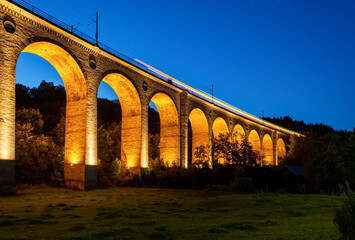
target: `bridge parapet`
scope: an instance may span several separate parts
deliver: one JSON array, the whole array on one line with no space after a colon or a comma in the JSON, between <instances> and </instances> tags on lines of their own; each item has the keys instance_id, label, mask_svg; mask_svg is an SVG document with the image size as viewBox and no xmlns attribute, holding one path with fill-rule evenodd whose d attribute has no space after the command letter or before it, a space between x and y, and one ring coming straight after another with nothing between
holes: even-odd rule
<instances>
[{"instance_id":1,"label":"bridge parapet","mask_svg":"<svg viewBox=\"0 0 355 240\"><path fill-rule=\"evenodd\" d=\"M151 100L156 103L161 119L161 154L168 160L182 167L189 167L189 145L196 147L201 143L208 146L209 163L212 167L212 149L213 137L219 132L233 132L238 124L248 136L253 130L257 133L262 151L262 135L271 135L273 164L278 164L277 156L285 147L278 143L279 139L289 135L301 136L299 134L266 122L228 105L217 99L212 102L210 96L196 90L169 76L138 61L132 60L101 43L97 46L92 38L73 29L69 26L29 5L22 5L23 1L19 0L8 1L0 0L0 110L0 194L13 193L15 189L14 173L15 151L15 79L16 62L21 52L30 52L38 55L49 61L59 73L65 85L67 96L65 146L65 179L68 186L83 190L95 187L97 179L97 92L101 81L107 82L115 91L121 104L123 114L122 125L122 149L120 158L125 162L125 168L133 173L139 173L140 168L147 168L149 143L148 126L148 108ZM189 121L192 128L193 143L189 143Z\"/></svg>"}]
</instances>

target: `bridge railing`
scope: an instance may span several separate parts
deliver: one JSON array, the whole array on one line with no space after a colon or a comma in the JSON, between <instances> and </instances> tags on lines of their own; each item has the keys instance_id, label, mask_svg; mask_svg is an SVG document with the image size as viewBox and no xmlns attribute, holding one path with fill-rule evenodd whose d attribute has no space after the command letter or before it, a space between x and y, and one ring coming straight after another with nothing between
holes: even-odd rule
<instances>
[{"instance_id":1,"label":"bridge railing","mask_svg":"<svg viewBox=\"0 0 355 240\"><path fill-rule=\"evenodd\" d=\"M31 4L25 1L21 0L9 0L7 1L17 4L15 5L19 5L27 10L28 10L36 15L48 20L58 26L66 30L91 43L95 43L95 39L80 31L76 29L75 29L73 25L69 25L60 20L41 10L37 8Z\"/></svg>"},{"instance_id":2,"label":"bridge railing","mask_svg":"<svg viewBox=\"0 0 355 240\"><path fill-rule=\"evenodd\" d=\"M49 21L55 25L67 31L88 42L92 44L96 44L96 40L88 35L74 28L74 26L66 23L41 10L29 3L23 0L6 0L20 6L21 7L42 18ZM100 42L98 42L98 46L103 50L108 52L125 61L132 64L137 67L146 71L149 71L146 66L130 58L108 46L107 45ZM160 76L155 73L152 73L157 77L161 78Z\"/></svg>"},{"instance_id":3,"label":"bridge railing","mask_svg":"<svg viewBox=\"0 0 355 240\"><path fill-rule=\"evenodd\" d=\"M74 28L73 25L66 24L66 23L39 9L31 4L23 0L6 0L13 3L44 19L49 21L53 24L63 29L84 40L92 44L96 44L96 40L88 35ZM205 101L212 102L208 98L204 97L188 88L157 72L149 68L145 65L123 54L101 42L98 42L97 44L100 49L105 51L137 67L142 70L147 72L150 74L155 76L164 81L172 84L181 89L186 90L190 93L199 97L203 97Z\"/></svg>"},{"instance_id":4,"label":"bridge railing","mask_svg":"<svg viewBox=\"0 0 355 240\"><path fill-rule=\"evenodd\" d=\"M100 42L96 43L96 40L88 35L74 28L74 26L67 24L60 20L41 10L29 3L23 0L6 0L20 7L25 9L35 15L50 22L55 25L92 44L96 45L97 44L100 49L105 51L134 66L154 76L179 88L187 91L191 94L226 110L254 121L266 126L277 130L283 132L294 135L299 135L299 134L267 122L249 114L221 101L221 100L214 98L208 94L194 89L181 82L172 79L160 73L149 68L145 65L135 60L130 58L114 49ZM212 100L215 99L216 101Z\"/></svg>"}]
</instances>

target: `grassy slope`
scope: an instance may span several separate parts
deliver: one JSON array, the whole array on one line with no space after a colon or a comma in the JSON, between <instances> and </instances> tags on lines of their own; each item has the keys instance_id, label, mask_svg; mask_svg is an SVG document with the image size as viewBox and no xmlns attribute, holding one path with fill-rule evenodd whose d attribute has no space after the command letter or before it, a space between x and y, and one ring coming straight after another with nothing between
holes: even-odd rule
<instances>
[{"instance_id":1,"label":"grassy slope","mask_svg":"<svg viewBox=\"0 0 355 240\"><path fill-rule=\"evenodd\" d=\"M132 239L301 239L335 239L339 237L332 221L333 210L339 203L340 198L325 195L257 194L243 194L197 190L172 190L119 188L81 192L76 192L63 189L45 189L27 194L10 197L0 197L0 239Z\"/></svg>"}]
</instances>

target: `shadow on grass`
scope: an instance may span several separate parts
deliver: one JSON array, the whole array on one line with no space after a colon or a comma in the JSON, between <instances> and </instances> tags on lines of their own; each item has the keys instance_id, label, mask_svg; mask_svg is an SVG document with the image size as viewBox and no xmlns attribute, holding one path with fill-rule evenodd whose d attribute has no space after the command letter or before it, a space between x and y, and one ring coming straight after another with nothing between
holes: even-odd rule
<instances>
[{"instance_id":1,"label":"shadow on grass","mask_svg":"<svg viewBox=\"0 0 355 240\"><path fill-rule=\"evenodd\" d=\"M105 239L117 236L119 234L126 233L126 234L130 233L134 233L136 230L130 227L123 227L125 228L114 229L97 233L91 235L91 239Z\"/></svg>"},{"instance_id":2,"label":"shadow on grass","mask_svg":"<svg viewBox=\"0 0 355 240\"><path fill-rule=\"evenodd\" d=\"M156 221L141 221L143 222L138 222L133 225L142 226L152 226L158 224L158 222Z\"/></svg>"},{"instance_id":3,"label":"shadow on grass","mask_svg":"<svg viewBox=\"0 0 355 240\"><path fill-rule=\"evenodd\" d=\"M81 231L86 229L86 226L83 224L79 224L81 223L77 224L69 229L69 231L73 232L77 231Z\"/></svg>"},{"instance_id":4,"label":"shadow on grass","mask_svg":"<svg viewBox=\"0 0 355 240\"><path fill-rule=\"evenodd\" d=\"M226 229L246 230L249 231L254 231L259 229L254 223L250 222L228 222L230 223L226 223L219 226Z\"/></svg>"},{"instance_id":5,"label":"shadow on grass","mask_svg":"<svg viewBox=\"0 0 355 240\"><path fill-rule=\"evenodd\" d=\"M165 226L159 226L157 227L148 235L150 239L168 239L168 231Z\"/></svg>"},{"instance_id":6,"label":"shadow on grass","mask_svg":"<svg viewBox=\"0 0 355 240\"><path fill-rule=\"evenodd\" d=\"M208 229L208 233L220 234L221 233L225 233L229 232L225 229L218 227L210 227L212 228Z\"/></svg>"},{"instance_id":7,"label":"shadow on grass","mask_svg":"<svg viewBox=\"0 0 355 240\"><path fill-rule=\"evenodd\" d=\"M9 220L2 220L4 221L0 221L0 227L4 227L9 226L14 224L13 221Z\"/></svg>"},{"instance_id":8,"label":"shadow on grass","mask_svg":"<svg viewBox=\"0 0 355 240\"><path fill-rule=\"evenodd\" d=\"M123 217L124 216L124 212L122 211L102 211L101 213L100 211L94 219L95 220L112 219L120 217Z\"/></svg>"}]
</instances>

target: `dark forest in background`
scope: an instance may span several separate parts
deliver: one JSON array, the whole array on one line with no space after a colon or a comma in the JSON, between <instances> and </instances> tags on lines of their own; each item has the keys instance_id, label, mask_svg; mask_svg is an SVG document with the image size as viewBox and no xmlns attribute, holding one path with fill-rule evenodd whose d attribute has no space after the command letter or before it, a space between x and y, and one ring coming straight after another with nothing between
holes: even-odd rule
<instances>
[{"instance_id":1,"label":"dark forest in background","mask_svg":"<svg viewBox=\"0 0 355 240\"><path fill-rule=\"evenodd\" d=\"M295 189L302 189L306 186L307 191L323 191L330 192L337 191L338 185L348 181L351 186L355 186L355 132L337 131L330 127L320 124L307 124L302 121L294 121L290 117L276 118L266 118L264 119L307 136L299 138L292 137L287 147L288 155L279 166L263 166L252 164L244 164L240 161L225 165L215 165L213 169L209 169L207 164L200 165L196 164L187 169L183 169L175 167L166 168L159 157L159 134L160 130L159 115L156 110L149 108L149 159L150 169L142 173L141 178L124 178L120 172L121 108L118 100L112 101L98 98L98 178L100 186L109 186L117 184L127 185L189 188L219 185L228 186L237 190L267 189L271 190L288 189L291 185ZM27 183L32 184L46 183L55 186L63 186L63 170L65 135L65 115L66 95L64 87L43 81L38 88L29 88L20 84L16 84L16 179L19 184ZM292 177L285 169L284 165L296 165L303 166L304 172L304 177ZM223 151L220 140L215 140L214 151L220 151L227 156ZM204 149L200 148L198 153L201 160ZM241 148L248 149L247 141ZM195 154L195 150L190 149L190 155ZM222 149L215 150L216 146ZM251 157L255 156L249 151ZM191 128L189 134L191 139Z\"/></svg>"}]
</instances>

